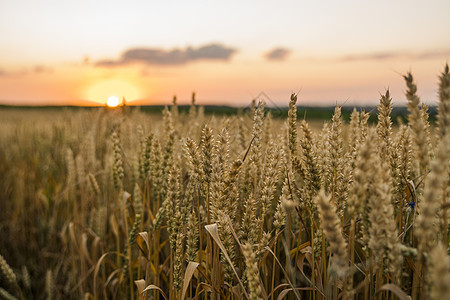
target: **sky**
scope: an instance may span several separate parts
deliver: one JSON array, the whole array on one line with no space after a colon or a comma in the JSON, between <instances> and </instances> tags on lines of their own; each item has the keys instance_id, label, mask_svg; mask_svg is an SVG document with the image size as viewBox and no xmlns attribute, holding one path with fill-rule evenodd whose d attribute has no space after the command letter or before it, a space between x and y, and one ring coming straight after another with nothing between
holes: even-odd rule
<instances>
[{"instance_id":1,"label":"sky","mask_svg":"<svg viewBox=\"0 0 450 300\"><path fill-rule=\"evenodd\" d=\"M189 104L192 91L196 91L197 103L245 106L263 92L269 105L287 106L291 92L298 93L298 105L372 105L377 103L381 94L389 87L395 105L405 105L403 74L411 71L418 86L418 94L425 103L432 105L437 103L438 76L450 58L450 0L398 0L358 1L340 0L214 1L176 1L130 0L126 1L0 0L0 104L27 105L103 105L110 96L125 97L128 104L169 104L175 94L179 104Z\"/></svg>"}]
</instances>

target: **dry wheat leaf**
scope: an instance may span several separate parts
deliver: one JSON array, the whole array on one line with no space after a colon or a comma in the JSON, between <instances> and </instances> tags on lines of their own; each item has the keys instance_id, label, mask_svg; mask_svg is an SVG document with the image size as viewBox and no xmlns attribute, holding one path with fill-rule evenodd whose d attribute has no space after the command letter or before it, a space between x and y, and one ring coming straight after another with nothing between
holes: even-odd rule
<instances>
[{"instance_id":1,"label":"dry wheat leaf","mask_svg":"<svg viewBox=\"0 0 450 300\"><path fill-rule=\"evenodd\" d=\"M182 295L181 300L184 300L186 292L192 277L195 271L195 270L199 265L199 263L190 261L187 266L185 272L183 283Z\"/></svg>"},{"instance_id":2,"label":"dry wheat leaf","mask_svg":"<svg viewBox=\"0 0 450 300\"><path fill-rule=\"evenodd\" d=\"M376 293L377 294L383 291L390 291L396 295L401 300L411 300L412 298L404 292L401 288L396 285L392 284L386 284L382 286Z\"/></svg>"},{"instance_id":3,"label":"dry wheat leaf","mask_svg":"<svg viewBox=\"0 0 450 300\"><path fill-rule=\"evenodd\" d=\"M154 285L149 285L140 293L143 293L150 290L158 290L164 298L165 299L167 300L168 299L164 293L162 289Z\"/></svg>"},{"instance_id":4,"label":"dry wheat leaf","mask_svg":"<svg viewBox=\"0 0 450 300\"><path fill-rule=\"evenodd\" d=\"M142 251L144 257L148 260L149 248L150 248L149 245L148 233L146 232L141 232L137 234L136 241L140 250ZM145 247L144 245L145 242Z\"/></svg>"},{"instance_id":5,"label":"dry wheat leaf","mask_svg":"<svg viewBox=\"0 0 450 300\"><path fill-rule=\"evenodd\" d=\"M228 262L232 268L239 282L243 290L243 291L248 299L248 295L245 289L231 260L223 244L220 239L218 231L217 224L213 223L215 224L205 225L205 228L212 237L224 254Z\"/></svg>"}]
</instances>

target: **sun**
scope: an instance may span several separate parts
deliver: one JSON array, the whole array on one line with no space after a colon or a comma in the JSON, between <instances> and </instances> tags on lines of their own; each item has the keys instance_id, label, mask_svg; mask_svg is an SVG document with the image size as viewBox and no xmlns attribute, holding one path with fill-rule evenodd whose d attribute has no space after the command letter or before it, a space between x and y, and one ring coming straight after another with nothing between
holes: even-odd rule
<instances>
[{"instance_id":1,"label":"sun","mask_svg":"<svg viewBox=\"0 0 450 300\"><path fill-rule=\"evenodd\" d=\"M119 104L119 98L116 96L110 96L107 100L107 106L113 108L113 107L117 107Z\"/></svg>"},{"instance_id":2,"label":"sun","mask_svg":"<svg viewBox=\"0 0 450 300\"><path fill-rule=\"evenodd\" d=\"M126 97L127 101L133 102L134 101L142 98L141 92L139 90L136 86L125 80L116 78L106 80L98 79L98 82L89 83L89 87L85 91L85 98L94 102L97 102L101 105L106 105L109 107L121 106L122 102L122 97ZM112 97L117 97L119 100L112 100ZM111 105L116 102L118 104ZM109 103L111 100L111 104Z\"/></svg>"}]
</instances>

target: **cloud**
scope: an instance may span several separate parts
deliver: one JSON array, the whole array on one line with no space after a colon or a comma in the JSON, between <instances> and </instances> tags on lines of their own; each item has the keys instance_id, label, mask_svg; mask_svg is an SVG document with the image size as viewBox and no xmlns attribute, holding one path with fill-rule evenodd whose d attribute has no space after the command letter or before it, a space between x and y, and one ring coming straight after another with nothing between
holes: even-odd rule
<instances>
[{"instance_id":1,"label":"cloud","mask_svg":"<svg viewBox=\"0 0 450 300\"><path fill-rule=\"evenodd\" d=\"M91 58L88 56L84 56L82 60L82 64L85 65L89 65L91 62Z\"/></svg>"},{"instance_id":2,"label":"cloud","mask_svg":"<svg viewBox=\"0 0 450 300\"><path fill-rule=\"evenodd\" d=\"M36 74L53 73L54 69L50 67L42 65L35 65L34 67L24 68L17 70L10 70L0 69L0 77L5 77L3 78L9 77L11 78L24 76L32 74Z\"/></svg>"},{"instance_id":3,"label":"cloud","mask_svg":"<svg viewBox=\"0 0 450 300\"><path fill-rule=\"evenodd\" d=\"M197 48L188 47L184 49L176 49L168 50L157 48L133 48L124 52L118 60L101 60L96 63L97 66L111 67L124 65L132 63L142 63L150 65L181 65L200 60L219 60L226 61L230 59L231 57L237 50L233 48L226 47L220 44L210 44Z\"/></svg>"},{"instance_id":4,"label":"cloud","mask_svg":"<svg viewBox=\"0 0 450 300\"><path fill-rule=\"evenodd\" d=\"M340 60L345 61L370 60L379 60L379 61L391 59L398 59L402 58L413 59L419 59L442 58L448 58L450 55L450 49L443 50L427 51L418 53L402 52L379 52L359 54L353 54L341 57Z\"/></svg>"},{"instance_id":5,"label":"cloud","mask_svg":"<svg viewBox=\"0 0 450 300\"><path fill-rule=\"evenodd\" d=\"M41 65L37 65L33 68L33 72L36 73L53 73L53 68Z\"/></svg>"},{"instance_id":6,"label":"cloud","mask_svg":"<svg viewBox=\"0 0 450 300\"><path fill-rule=\"evenodd\" d=\"M440 50L424 52L419 54L418 57L419 58L423 59L434 58L444 58L448 59L450 56L450 49L446 49L448 50L444 50L438 51Z\"/></svg>"},{"instance_id":7,"label":"cloud","mask_svg":"<svg viewBox=\"0 0 450 300\"><path fill-rule=\"evenodd\" d=\"M28 72L24 69L17 71L7 71L4 69L0 69L0 77L5 77L3 78L10 77L15 77L20 76L27 75Z\"/></svg>"},{"instance_id":8,"label":"cloud","mask_svg":"<svg viewBox=\"0 0 450 300\"><path fill-rule=\"evenodd\" d=\"M265 58L268 60L277 61L285 60L291 52L289 49L281 48L280 47L278 48L273 49L265 54Z\"/></svg>"}]
</instances>

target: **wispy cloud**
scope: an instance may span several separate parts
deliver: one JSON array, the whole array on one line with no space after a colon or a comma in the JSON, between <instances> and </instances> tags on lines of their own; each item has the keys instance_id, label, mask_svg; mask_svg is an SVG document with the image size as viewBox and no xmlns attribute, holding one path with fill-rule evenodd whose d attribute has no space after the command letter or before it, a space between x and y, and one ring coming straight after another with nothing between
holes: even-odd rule
<instances>
[{"instance_id":1,"label":"wispy cloud","mask_svg":"<svg viewBox=\"0 0 450 300\"><path fill-rule=\"evenodd\" d=\"M33 68L33 72L36 73L53 73L54 71L54 69L53 68L42 65L37 65Z\"/></svg>"},{"instance_id":2,"label":"wispy cloud","mask_svg":"<svg viewBox=\"0 0 450 300\"><path fill-rule=\"evenodd\" d=\"M7 70L3 69L0 69L0 77L6 78L9 77L15 77L25 75L28 73L26 70L12 71Z\"/></svg>"},{"instance_id":3,"label":"wispy cloud","mask_svg":"<svg viewBox=\"0 0 450 300\"><path fill-rule=\"evenodd\" d=\"M14 77L23 76L31 74L36 74L53 73L54 69L50 67L42 65L36 65L30 68L25 68L18 70L9 70L1 69L0 67L0 77Z\"/></svg>"},{"instance_id":4,"label":"wispy cloud","mask_svg":"<svg viewBox=\"0 0 450 300\"><path fill-rule=\"evenodd\" d=\"M422 59L433 58L450 58L450 49L446 49L448 50L440 50L424 52L419 54L418 57Z\"/></svg>"},{"instance_id":5,"label":"wispy cloud","mask_svg":"<svg viewBox=\"0 0 450 300\"><path fill-rule=\"evenodd\" d=\"M360 54L352 54L340 57L340 60L345 61L368 60L380 60L378 61L393 59L400 59L404 58L409 59L419 59L442 58L450 58L450 49L446 50L434 50L421 52L417 53L396 51L366 53Z\"/></svg>"},{"instance_id":6,"label":"wispy cloud","mask_svg":"<svg viewBox=\"0 0 450 300\"><path fill-rule=\"evenodd\" d=\"M168 50L157 48L135 48L129 49L123 53L119 59L105 60L98 61L95 65L100 66L109 67L120 66L132 63L142 63L150 65L181 65L200 60L219 60L226 61L230 59L233 54L237 51L236 49L224 46L220 44L209 44L196 48L188 47L184 49L176 49Z\"/></svg>"},{"instance_id":7,"label":"wispy cloud","mask_svg":"<svg viewBox=\"0 0 450 300\"><path fill-rule=\"evenodd\" d=\"M267 60L278 61L285 60L291 52L289 49L279 47L274 49L273 49L266 53L264 56Z\"/></svg>"}]
</instances>

